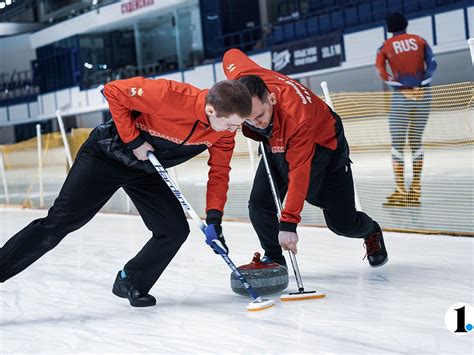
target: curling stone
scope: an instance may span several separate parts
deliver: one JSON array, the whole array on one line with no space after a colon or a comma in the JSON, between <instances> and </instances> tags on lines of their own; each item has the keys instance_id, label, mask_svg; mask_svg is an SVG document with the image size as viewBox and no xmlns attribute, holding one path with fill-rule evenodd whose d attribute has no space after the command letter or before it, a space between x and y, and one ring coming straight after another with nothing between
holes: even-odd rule
<instances>
[{"instance_id":1,"label":"curling stone","mask_svg":"<svg viewBox=\"0 0 474 355\"><path fill-rule=\"evenodd\" d=\"M250 285L261 295L266 295L276 293L287 288L289 283L288 272L286 268L276 263L263 263L260 258L260 253L256 252L251 263L239 266L238 269ZM247 296L248 294L246 290L234 272L232 271L230 279L232 291L237 294Z\"/></svg>"}]
</instances>

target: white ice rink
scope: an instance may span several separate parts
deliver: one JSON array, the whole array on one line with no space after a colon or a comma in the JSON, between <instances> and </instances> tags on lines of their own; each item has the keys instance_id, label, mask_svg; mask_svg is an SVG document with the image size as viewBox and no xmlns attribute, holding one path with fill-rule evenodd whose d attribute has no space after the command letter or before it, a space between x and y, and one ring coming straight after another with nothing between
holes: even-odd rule
<instances>
[{"instance_id":1,"label":"white ice rink","mask_svg":"<svg viewBox=\"0 0 474 355\"><path fill-rule=\"evenodd\" d=\"M64 354L69 353L220 353L271 354L303 353L388 354L472 354L474 350L474 333L460 338L450 333L444 323L445 312L452 304L460 302L473 303L473 260L474 238L384 233L390 260L387 265L378 269L369 268L361 241L335 236L326 229L299 228L300 239L298 259L306 289L316 289L326 293L328 298L296 302L278 303L273 309L255 313L246 312L245 308L250 299L232 293L229 282L230 271L222 259L211 251L193 224L190 237L150 293L159 299L156 307L144 309L131 308L126 300L118 298L110 292L116 273L143 245L150 235L139 217L101 214L80 230L70 235L56 248L16 277L0 285L0 353ZM254 251L259 250L257 240L250 225L239 223L224 223L224 230L234 263L238 265L249 262ZM0 209L0 245L31 220L45 215L45 211ZM294 278L290 278L290 289L295 290ZM279 295L271 295L276 301Z\"/></svg>"}]
</instances>

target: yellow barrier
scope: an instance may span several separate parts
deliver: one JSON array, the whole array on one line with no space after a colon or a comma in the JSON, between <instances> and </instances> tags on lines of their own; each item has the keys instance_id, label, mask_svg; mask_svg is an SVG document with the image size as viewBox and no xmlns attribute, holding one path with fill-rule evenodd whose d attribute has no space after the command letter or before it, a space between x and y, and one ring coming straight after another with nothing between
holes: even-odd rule
<instances>
[{"instance_id":1,"label":"yellow barrier","mask_svg":"<svg viewBox=\"0 0 474 355\"><path fill-rule=\"evenodd\" d=\"M386 229L403 231L460 235L474 235L474 132L474 86L472 81L395 94L391 92L332 93L331 97L336 111L342 118L346 135L350 146L354 178L363 209ZM10 203L38 207L38 185L36 138L28 141L0 147L3 154L10 194ZM238 133L232 166L231 179L225 214L225 218L248 220L247 204L254 173L251 168L247 140ZM46 206L50 206L57 195L67 173L64 149L59 132L43 135L43 167ZM198 212L203 214L205 207L205 189L207 178L207 152L175 168L174 173L182 190ZM68 137L73 158L89 134L91 129L75 129ZM303 214L303 224L314 225L325 225L324 218L317 207L306 205ZM108 211L127 211L126 199L122 195L104 208ZM406 194L390 205L388 199L399 187ZM0 185L0 203L4 202L3 190ZM252 148L255 158L257 145L253 141Z\"/></svg>"}]
</instances>

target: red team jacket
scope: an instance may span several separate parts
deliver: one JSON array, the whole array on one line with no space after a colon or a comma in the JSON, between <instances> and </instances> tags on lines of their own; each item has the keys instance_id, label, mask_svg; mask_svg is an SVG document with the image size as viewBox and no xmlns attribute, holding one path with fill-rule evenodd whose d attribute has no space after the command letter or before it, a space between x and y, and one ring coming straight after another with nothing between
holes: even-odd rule
<instances>
[{"instance_id":1,"label":"red team jacket","mask_svg":"<svg viewBox=\"0 0 474 355\"><path fill-rule=\"evenodd\" d=\"M431 49L427 42L421 37L413 34L403 33L395 33L393 37L386 40L378 51L376 59L376 67L382 79L394 87L405 88L420 87L428 84L432 75L436 68L436 63ZM387 61L393 74L393 77L389 75L386 69Z\"/></svg>"},{"instance_id":2,"label":"red team jacket","mask_svg":"<svg viewBox=\"0 0 474 355\"><path fill-rule=\"evenodd\" d=\"M209 122L205 113L205 101L208 90L202 90L188 84L162 79L146 79L142 77L137 77L129 79L114 81L105 85L104 91L116 128L121 139L129 148L133 149L141 145L146 140L156 148L155 153L160 160L160 153L167 162L159 161L166 167L176 165L189 159L205 150L209 149L210 156L208 162L210 167L207 186L207 202L206 211L211 210L223 211L227 196L230 167L230 162L235 144L234 140L235 134L227 131L217 132L210 128ZM134 119L131 111L137 111L138 117Z\"/></svg>"},{"instance_id":3,"label":"red team jacket","mask_svg":"<svg viewBox=\"0 0 474 355\"><path fill-rule=\"evenodd\" d=\"M224 72L228 79L234 80L247 75L256 75L263 79L270 92L276 94L277 102L274 107L272 136L268 139L273 153L284 153L289 167L287 197L280 222L295 224L299 223L301 219L300 215L308 191L311 171L311 165L317 144L335 151L338 144L336 136L335 119L330 108L307 88L289 77L261 67L239 50L231 49L225 53L223 60Z\"/></svg>"}]
</instances>

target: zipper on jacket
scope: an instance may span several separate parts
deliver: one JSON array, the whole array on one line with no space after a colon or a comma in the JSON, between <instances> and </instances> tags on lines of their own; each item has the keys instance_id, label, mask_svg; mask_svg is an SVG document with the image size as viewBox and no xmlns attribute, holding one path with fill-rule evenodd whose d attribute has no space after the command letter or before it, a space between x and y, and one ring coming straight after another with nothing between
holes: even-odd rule
<instances>
[{"instance_id":1,"label":"zipper on jacket","mask_svg":"<svg viewBox=\"0 0 474 355\"><path fill-rule=\"evenodd\" d=\"M191 137L196 129L198 124L199 124L199 120L196 120L193 126L191 131L188 136L184 139L182 143L178 145L180 146L184 145Z\"/></svg>"},{"instance_id":2,"label":"zipper on jacket","mask_svg":"<svg viewBox=\"0 0 474 355\"><path fill-rule=\"evenodd\" d=\"M199 123L199 120L196 120L190 132L187 137L183 140L183 142L176 146L162 151L161 152L162 155L173 152L176 149L183 146L191 137L196 129Z\"/></svg>"}]
</instances>

